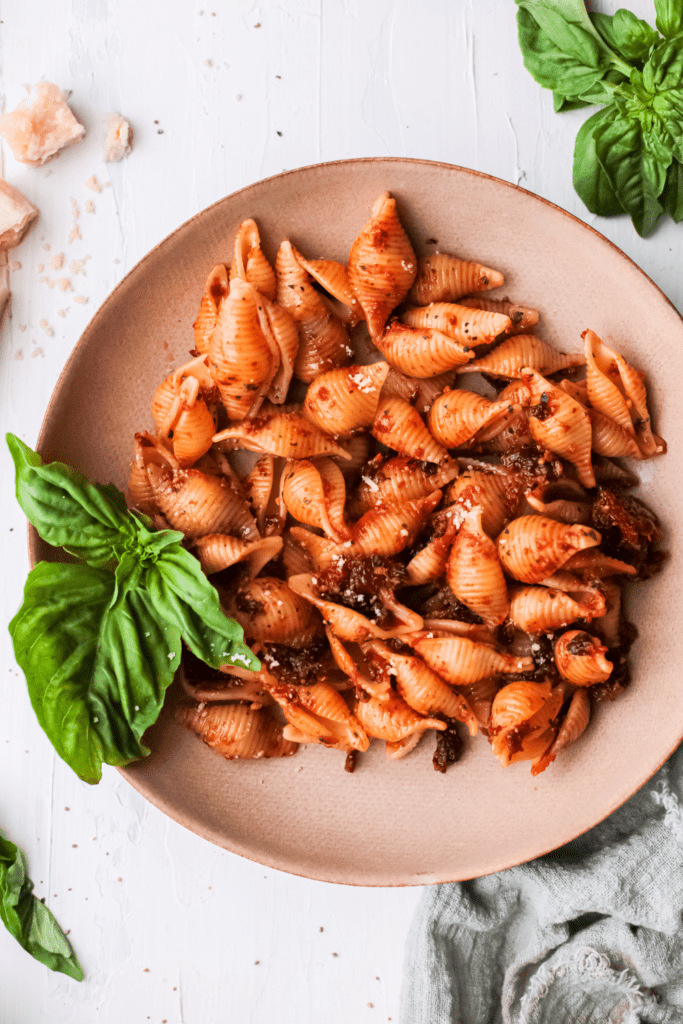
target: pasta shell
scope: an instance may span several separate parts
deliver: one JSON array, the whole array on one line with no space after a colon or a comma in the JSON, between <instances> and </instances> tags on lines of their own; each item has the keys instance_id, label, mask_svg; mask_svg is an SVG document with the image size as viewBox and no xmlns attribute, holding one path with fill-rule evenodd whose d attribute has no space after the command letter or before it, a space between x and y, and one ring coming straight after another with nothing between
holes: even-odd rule
<instances>
[{"instance_id":1,"label":"pasta shell","mask_svg":"<svg viewBox=\"0 0 683 1024\"><path fill-rule=\"evenodd\" d=\"M499 556L505 570L518 580L528 583L540 582L563 566L576 551L596 546L601 542L601 534L587 526L564 524L539 515L517 517L505 528L498 538L497 543Z\"/></svg>"},{"instance_id":2,"label":"pasta shell","mask_svg":"<svg viewBox=\"0 0 683 1024\"><path fill-rule=\"evenodd\" d=\"M400 504L405 501L423 497L455 479L459 472L458 464L448 460L441 466L431 464L427 470L419 461L403 456L398 456L385 460L371 463L366 470L357 489L354 510L361 513L379 504Z\"/></svg>"},{"instance_id":3,"label":"pasta shell","mask_svg":"<svg viewBox=\"0 0 683 1024\"><path fill-rule=\"evenodd\" d=\"M585 689L579 689L573 695L565 717L559 728L556 738L548 753L549 761L555 760L556 755L577 741L586 729L590 719L590 699Z\"/></svg>"},{"instance_id":4,"label":"pasta shell","mask_svg":"<svg viewBox=\"0 0 683 1024\"><path fill-rule=\"evenodd\" d=\"M554 739L556 732L552 724L559 713L564 693L558 688L552 689L550 682L538 683L521 681L508 684L501 689L494 698L491 715L492 750L504 766L522 760L540 761Z\"/></svg>"},{"instance_id":5,"label":"pasta shell","mask_svg":"<svg viewBox=\"0 0 683 1024\"><path fill-rule=\"evenodd\" d=\"M521 376L531 393L532 400L537 403L530 411L529 428L534 439L537 443L573 463L576 467L580 482L586 487L595 487L595 479L591 463L591 443L592 435L590 418L586 410L562 389L554 385L530 368L523 368Z\"/></svg>"},{"instance_id":6,"label":"pasta shell","mask_svg":"<svg viewBox=\"0 0 683 1024\"><path fill-rule=\"evenodd\" d=\"M336 636L342 640L358 642L374 638L384 639L414 632L422 627L422 618L394 600L389 592L380 594L383 603L393 612L397 625L388 630L383 630L365 616L340 604L320 598L314 590L316 577L307 574L291 577L288 582L293 590L319 609L324 621Z\"/></svg>"},{"instance_id":7,"label":"pasta shell","mask_svg":"<svg viewBox=\"0 0 683 1024\"><path fill-rule=\"evenodd\" d=\"M237 704L204 704L192 707L182 704L176 709L175 716L180 723L197 734L203 741L227 759L250 759L268 757L290 756L296 752L297 744L284 739L282 727L268 711L251 710L248 706Z\"/></svg>"},{"instance_id":8,"label":"pasta shell","mask_svg":"<svg viewBox=\"0 0 683 1024\"><path fill-rule=\"evenodd\" d=\"M240 562L247 562L250 576L254 577L258 575L265 565L279 554L283 543L281 537L269 537L250 543L222 534L211 534L199 538L195 545L203 571L208 575L219 572L228 567Z\"/></svg>"},{"instance_id":9,"label":"pasta shell","mask_svg":"<svg viewBox=\"0 0 683 1024\"><path fill-rule=\"evenodd\" d=\"M348 267L351 286L366 318L371 336L375 338L381 333L391 312L405 297L417 274L417 261L409 240L402 227L397 214L395 200L384 192L377 200L372 208L371 217L352 244Z\"/></svg>"},{"instance_id":10,"label":"pasta shell","mask_svg":"<svg viewBox=\"0 0 683 1024\"><path fill-rule=\"evenodd\" d=\"M470 735L476 735L478 728L476 717L463 696L452 689L431 669L418 657L396 653L380 641L371 641L367 646L377 653L388 662L396 679L396 687L400 696L414 710L425 716L440 714L467 724Z\"/></svg>"},{"instance_id":11,"label":"pasta shell","mask_svg":"<svg viewBox=\"0 0 683 1024\"><path fill-rule=\"evenodd\" d=\"M495 454L504 454L517 451L526 447L534 447L534 441L529 429L529 409L516 406L511 406L509 411L500 419L495 421L476 435L475 442L479 445L483 445L486 451Z\"/></svg>"},{"instance_id":12,"label":"pasta shell","mask_svg":"<svg viewBox=\"0 0 683 1024\"><path fill-rule=\"evenodd\" d=\"M242 484L255 515L259 531L263 536L265 532L265 520L274 482L274 457L270 455L263 455L255 464L250 472L242 480Z\"/></svg>"},{"instance_id":13,"label":"pasta shell","mask_svg":"<svg viewBox=\"0 0 683 1024\"><path fill-rule=\"evenodd\" d=\"M348 460L351 457L349 453L311 423L308 419L297 413L279 413L272 416L243 421L239 426L229 428L214 435L213 442L233 440L239 443L235 447L262 453L267 453L290 459L306 459L323 455L335 455Z\"/></svg>"},{"instance_id":14,"label":"pasta shell","mask_svg":"<svg viewBox=\"0 0 683 1024\"><path fill-rule=\"evenodd\" d=\"M351 533L345 521L344 510L346 495L346 489L344 479L340 469L329 459L320 459L313 463L307 460L302 460L290 465L284 472L282 495L286 508L298 521L322 529L327 536L340 543L350 539Z\"/></svg>"},{"instance_id":15,"label":"pasta shell","mask_svg":"<svg viewBox=\"0 0 683 1024\"><path fill-rule=\"evenodd\" d=\"M164 471L172 471L172 464L177 465L173 457L165 448L159 440L146 432L135 433L134 456L129 475L126 497L128 505L152 517L160 512L155 489L149 476L148 468L151 462Z\"/></svg>"},{"instance_id":16,"label":"pasta shell","mask_svg":"<svg viewBox=\"0 0 683 1024\"><path fill-rule=\"evenodd\" d=\"M317 377L309 386L304 404L305 412L309 419L324 431L336 437L348 437L360 430L371 426L375 417L382 387L390 367L385 361L368 365L353 366L332 370Z\"/></svg>"},{"instance_id":17,"label":"pasta shell","mask_svg":"<svg viewBox=\"0 0 683 1024\"><path fill-rule=\"evenodd\" d=\"M416 732L398 741L386 741L385 746L387 759L394 761L402 758L412 751L420 742L424 733L422 732Z\"/></svg>"},{"instance_id":18,"label":"pasta shell","mask_svg":"<svg viewBox=\"0 0 683 1024\"><path fill-rule=\"evenodd\" d=\"M417 276L409 293L410 300L419 305L425 305L432 302L452 302L471 292L483 291L501 286L504 282L503 274L473 261L464 260L447 253L437 253L419 259Z\"/></svg>"},{"instance_id":19,"label":"pasta shell","mask_svg":"<svg viewBox=\"0 0 683 1024\"><path fill-rule=\"evenodd\" d=\"M432 718L425 718L418 714L399 696L393 695L387 700L382 701L372 698L366 701L355 701L354 712L364 729L367 735L395 743L416 732L421 733L428 729L443 731L447 727L444 721Z\"/></svg>"},{"instance_id":20,"label":"pasta shell","mask_svg":"<svg viewBox=\"0 0 683 1024\"><path fill-rule=\"evenodd\" d=\"M257 528L241 490L231 482L217 476L206 474L195 468L176 473L151 463L147 469L158 507L172 528L183 532L188 539L195 539L210 534L236 534L245 541L255 541L259 539Z\"/></svg>"},{"instance_id":21,"label":"pasta shell","mask_svg":"<svg viewBox=\"0 0 683 1024\"><path fill-rule=\"evenodd\" d=\"M447 452L434 440L422 419L415 409L402 399L389 396L380 400L372 428L372 435L388 448L415 459L439 464L448 460Z\"/></svg>"},{"instance_id":22,"label":"pasta shell","mask_svg":"<svg viewBox=\"0 0 683 1024\"><path fill-rule=\"evenodd\" d=\"M389 671L374 674L379 678L373 678L369 663L365 659L361 647L355 644L350 645L356 652L355 658L328 626L326 632L331 651L337 665L351 680L358 696L362 699L368 694L380 700L387 700L392 694Z\"/></svg>"},{"instance_id":23,"label":"pasta shell","mask_svg":"<svg viewBox=\"0 0 683 1024\"><path fill-rule=\"evenodd\" d=\"M572 573L577 573L585 580L601 579L607 576L618 575L636 575L636 567L620 560L611 557L594 548L587 550L580 551L570 557L564 565L564 569Z\"/></svg>"},{"instance_id":24,"label":"pasta shell","mask_svg":"<svg viewBox=\"0 0 683 1024\"><path fill-rule=\"evenodd\" d=\"M483 619L486 625L493 626L501 624L507 616L509 607L506 583L495 545L482 528L482 509L478 507L469 513L459 529L447 561L446 574L449 585L458 599Z\"/></svg>"},{"instance_id":25,"label":"pasta shell","mask_svg":"<svg viewBox=\"0 0 683 1024\"><path fill-rule=\"evenodd\" d=\"M639 459L644 457L637 443L632 430L626 430L616 422L595 409L589 409L588 414L590 418L592 430L591 447L597 454L613 458L618 457L629 457Z\"/></svg>"},{"instance_id":26,"label":"pasta shell","mask_svg":"<svg viewBox=\"0 0 683 1024\"><path fill-rule=\"evenodd\" d=\"M483 427L488 426L501 419L512 410L508 401L491 402L476 393L462 390L448 390L434 401L428 416L428 424L432 435L448 449L457 447L472 439Z\"/></svg>"},{"instance_id":27,"label":"pasta shell","mask_svg":"<svg viewBox=\"0 0 683 1024\"><path fill-rule=\"evenodd\" d=\"M591 506L585 502L575 501L564 499L559 499L545 503L540 496L545 490L541 487L525 495L526 500L530 506L542 515L564 523L585 525L590 522L591 514Z\"/></svg>"},{"instance_id":28,"label":"pasta shell","mask_svg":"<svg viewBox=\"0 0 683 1024\"><path fill-rule=\"evenodd\" d=\"M488 729L493 700L500 687L498 680L492 677L488 677L470 684L463 685L459 688L474 713L478 723L484 729Z\"/></svg>"},{"instance_id":29,"label":"pasta shell","mask_svg":"<svg viewBox=\"0 0 683 1024\"><path fill-rule=\"evenodd\" d=\"M309 383L321 373L346 364L352 354L346 329L341 321L312 285L308 274L300 264L290 243L286 241L281 244L276 261L278 303L288 311L297 323L300 341L294 368L297 378Z\"/></svg>"},{"instance_id":30,"label":"pasta shell","mask_svg":"<svg viewBox=\"0 0 683 1024\"><path fill-rule=\"evenodd\" d=\"M210 449L216 426L214 418L205 401L199 396L197 380L189 376L181 385L178 396L180 403L175 416L166 422L168 426L168 437L172 436L172 445L174 454L180 467L191 467Z\"/></svg>"},{"instance_id":31,"label":"pasta shell","mask_svg":"<svg viewBox=\"0 0 683 1024\"><path fill-rule=\"evenodd\" d=\"M448 557L455 535L458 530L458 521L451 520L443 535L432 540L410 560L406 567L411 583L415 585L421 585L438 580L445 574Z\"/></svg>"},{"instance_id":32,"label":"pasta shell","mask_svg":"<svg viewBox=\"0 0 683 1024\"><path fill-rule=\"evenodd\" d=\"M452 386L455 380L456 371L454 369L427 379L416 379L417 387L417 393L413 403L416 410L422 415L427 415L437 397L443 393L446 389Z\"/></svg>"},{"instance_id":33,"label":"pasta shell","mask_svg":"<svg viewBox=\"0 0 683 1024\"><path fill-rule=\"evenodd\" d=\"M281 559L287 579L291 576L310 572L314 567L314 563L304 547L296 539L291 530L286 530L282 536L283 544ZM300 532L312 536L316 536L301 528Z\"/></svg>"},{"instance_id":34,"label":"pasta shell","mask_svg":"<svg viewBox=\"0 0 683 1024\"><path fill-rule=\"evenodd\" d=\"M246 583L242 583L234 594L229 607L230 613L243 628L248 642L278 643L301 649L308 646L321 629L320 617L310 602L304 600L283 581L274 577L259 577Z\"/></svg>"},{"instance_id":35,"label":"pasta shell","mask_svg":"<svg viewBox=\"0 0 683 1024\"><path fill-rule=\"evenodd\" d=\"M238 278L254 286L260 294L272 301L275 299L276 287L275 273L261 250L259 233L256 223L251 219L247 219L240 224L234 243L234 259L230 269L230 281Z\"/></svg>"},{"instance_id":36,"label":"pasta shell","mask_svg":"<svg viewBox=\"0 0 683 1024\"><path fill-rule=\"evenodd\" d=\"M208 365L208 356L199 356L180 366L159 385L155 391L152 402L152 414L158 430L166 435L177 416L183 401L179 398L182 385L186 383L196 385L198 391L212 406L217 399L213 382Z\"/></svg>"},{"instance_id":37,"label":"pasta shell","mask_svg":"<svg viewBox=\"0 0 683 1024\"><path fill-rule=\"evenodd\" d=\"M474 355L473 348L460 344L435 329L410 327L394 319L383 333L374 339L375 345L393 367L410 376L417 378L429 378L468 364Z\"/></svg>"},{"instance_id":38,"label":"pasta shell","mask_svg":"<svg viewBox=\"0 0 683 1024\"><path fill-rule=\"evenodd\" d=\"M564 633L555 643L555 661L559 672L562 677L579 686L587 686L606 681L612 672L613 664L606 659L607 648L601 644L600 640L581 630L574 630Z\"/></svg>"},{"instance_id":39,"label":"pasta shell","mask_svg":"<svg viewBox=\"0 0 683 1024\"><path fill-rule=\"evenodd\" d=\"M326 291L344 305L353 311L353 317L355 321L362 319L363 315L352 289L347 266L332 260L323 259L313 260L306 260L296 249L294 251L299 263Z\"/></svg>"},{"instance_id":40,"label":"pasta shell","mask_svg":"<svg viewBox=\"0 0 683 1024\"><path fill-rule=\"evenodd\" d=\"M206 281L198 315L193 325L195 350L199 354L204 354L208 352L210 342L216 323L220 306L229 291L228 273L224 265L218 264L211 271Z\"/></svg>"},{"instance_id":41,"label":"pasta shell","mask_svg":"<svg viewBox=\"0 0 683 1024\"><path fill-rule=\"evenodd\" d=\"M319 571L331 566L340 558L348 554L349 550L347 546L341 547L335 542L320 536L302 527L291 527L289 532L293 540L303 548L314 568ZM309 568L300 570L307 573Z\"/></svg>"},{"instance_id":42,"label":"pasta shell","mask_svg":"<svg viewBox=\"0 0 683 1024\"><path fill-rule=\"evenodd\" d=\"M540 317L538 311L522 305L513 303L508 300L492 299L487 296L471 295L460 299L462 305L482 310L499 313L509 317L511 325L507 332L509 335L526 333L538 324Z\"/></svg>"},{"instance_id":43,"label":"pasta shell","mask_svg":"<svg viewBox=\"0 0 683 1024\"><path fill-rule=\"evenodd\" d=\"M582 365L587 361L582 353L568 354L560 352L533 335L527 334L519 334L505 340L485 356L472 362L466 367L460 367L457 372L481 371L496 377L520 378L522 367L528 367L544 375L552 373L574 366Z\"/></svg>"},{"instance_id":44,"label":"pasta shell","mask_svg":"<svg viewBox=\"0 0 683 1024\"><path fill-rule=\"evenodd\" d=\"M400 505L377 505L370 509L353 527L353 552L369 555L375 554L388 558L392 557L413 544L441 499L442 493L439 489L426 496L406 501Z\"/></svg>"},{"instance_id":45,"label":"pasta shell","mask_svg":"<svg viewBox=\"0 0 683 1024\"><path fill-rule=\"evenodd\" d=\"M364 751L368 749L369 740L360 722L351 712L343 699L335 689L324 681L308 686L269 686L270 691L282 709L287 720L297 730L309 737L308 741L318 742L335 749ZM291 736L292 732L287 726L284 731L284 736Z\"/></svg>"},{"instance_id":46,"label":"pasta shell","mask_svg":"<svg viewBox=\"0 0 683 1024\"><path fill-rule=\"evenodd\" d=\"M476 682L490 676L505 673L520 673L531 671L534 666L533 659L529 657L519 657L499 652L489 645L478 643L463 637L454 636L446 638L420 638L410 642L422 659L436 672L449 683L456 686Z\"/></svg>"},{"instance_id":47,"label":"pasta shell","mask_svg":"<svg viewBox=\"0 0 683 1024\"><path fill-rule=\"evenodd\" d=\"M436 330L464 346L473 347L493 342L498 336L508 332L511 324L509 317L499 313L487 311L452 303L439 302L423 307L416 307L409 310L401 316L403 322L415 328Z\"/></svg>"},{"instance_id":48,"label":"pasta shell","mask_svg":"<svg viewBox=\"0 0 683 1024\"><path fill-rule=\"evenodd\" d=\"M241 420L258 409L279 366L279 354L270 337L264 334L258 308L263 302L256 290L238 277L232 283L229 295L222 303L208 352L211 371L230 419Z\"/></svg>"},{"instance_id":49,"label":"pasta shell","mask_svg":"<svg viewBox=\"0 0 683 1024\"><path fill-rule=\"evenodd\" d=\"M574 599L569 593L543 586L529 586L513 592L510 604L509 619L518 628L527 633L534 634L556 630L581 618L589 621L594 617L603 614L605 610L605 599L598 591L588 592L584 595L577 591Z\"/></svg>"},{"instance_id":50,"label":"pasta shell","mask_svg":"<svg viewBox=\"0 0 683 1024\"><path fill-rule=\"evenodd\" d=\"M269 401L281 407L285 403L295 366L299 344L299 332L295 321L287 310L263 297L258 307L261 329L268 340L272 351L276 351L276 368L267 395Z\"/></svg>"},{"instance_id":51,"label":"pasta shell","mask_svg":"<svg viewBox=\"0 0 683 1024\"><path fill-rule=\"evenodd\" d=\"M630 409L625 396L615 353L604 344L593 331L589 330L584 333L587 373L586 380L588 397L592 407L617 424L624 430L634 436L635 432L632 421Z\"/></svg>"},{"instance_id":52,"label":"pasta shell","mask_svg":"<svg viewBox=\"0 0 683 1024\"><path fill-rule=\"evenodd\" d=\"M514 485L508 474L470 469L465 469L446 491L446 505L455 505L462 510L463 516L476 506L482 507L482 525L485 533L492 538L497 537L509 517L516 502Z\"/></svg>"}]
</instances>

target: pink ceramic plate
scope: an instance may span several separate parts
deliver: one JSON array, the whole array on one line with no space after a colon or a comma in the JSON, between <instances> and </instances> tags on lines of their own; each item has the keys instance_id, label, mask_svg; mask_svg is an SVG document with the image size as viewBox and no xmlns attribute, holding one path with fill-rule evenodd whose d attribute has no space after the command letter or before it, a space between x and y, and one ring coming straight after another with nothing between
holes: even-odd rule
<instances>
[{"instance_id":1,"label":"pink ceramic plate","mask_svg":"<svg viewBox=\"0 0 683 1024\"><path fill-rule=\"evenodd\" d=\"M423 161L380 158L337 162L294 170L247 187L198 214L161 243L134 268L102 306L77 345L57 385L41 431L38 448L46 459L62 459L99 481L125 486L135 430L151 427L150 402L154 387L187 356L205 277L214 263L230 260L235 230L244 217L257 219L267 255L273 258L281 239L290 237L304 254L344 260L378 193L390 190L417 251L450 250L505 272L505 294L542 311L542 336L566 351L580 347L580 332L588 326L647 372L656 427L669 442L669 454L640 467L642 495L664 521L672 556L664 574L634 590L629 610L641 634L633 650L634 683L621 700L602 708L581 741L536 779L522 763L503 771L482 738L469 741L464 758L444 776L431 770L432 739L401 762L386 762L382 743L375 744L352 776L343 771L343 753L305 747L292 759L227 763L165 713L150 735L152 756L122 773L145 797L177 821L220 846L273 867L322 880L367 885L408 885L458 880L506 868L558 847L601 820L641 787L683 738L683 697L680 684L683 644L677 598L681 576L680 534L674 525L683 490L683 455L679 441L683 410L683 321L662 293L628 258L603 237L562 210L506 182L461 168ZM34 533L30 541L33 558L51 557Z\"/></svg>"}]
</instances>

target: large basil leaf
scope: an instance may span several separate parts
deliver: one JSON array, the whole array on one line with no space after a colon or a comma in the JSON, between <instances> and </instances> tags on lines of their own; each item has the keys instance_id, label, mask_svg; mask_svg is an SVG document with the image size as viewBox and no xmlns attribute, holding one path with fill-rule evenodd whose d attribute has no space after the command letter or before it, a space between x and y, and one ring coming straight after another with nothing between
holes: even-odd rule
<instances>
[{"instance_id":1,"label":"large basil leaf","mask_svg":"<svg viewBox=\"0 0 683 1024\"><path fill-rule=\"evenodd\" d=\"M672 38L683 31L683 3L679 0L654 0L654 4L656 13L656 29L666 38Z\"/></svg>"},{"instance_id":2,"label":"large basil leaf","mask_svg":"<svg viewBox=\"0 0 683 1024\"><path fill-rule=\"evenodd\" d=\"M217 591L208 582L195 558L183 548L168 549L145 573L144 587L157 611L174 625L192 652L212 667L218 668L221 664L232 663L258 672L260 662L245 644L242 627L236 622L226 617L221 608Z\"/></svg>"},{"instance_id":3,"label":"large basil leaf","mask_svg":"<svg viewBox=\"0 0 683 1024\"><path fill-rule=\"evenodd\" d=\"M565 109L567 104L558 104L558 96L579 105L599 102L610 103L613 86L611 80L605 80L610 64L601 54L598 46L589 37L584 60L575 55L582 49L571 45L573 40L568 38L566 47L560 46L537 20L538 15L534 4L533 13L522 0L517 0L520 4L517 17L519 41L525 66L539 84L554 91L556 108Z\"/></svg>"},{"instance_id":4,"label":"large basil leaf","mask_svg":"<svg viewBox=\"0 0 683 1024\"><path fill-rule=\"evenodd\" d=\"M613 105L593 114L583 125L579 131L575 143L573 169L573 182L576 192L590 211L601 216L615 216L626 212L616 194L611 179L602 166L597 156L596 140L616 116L616 110Z\"/></svg>"},{"instance_id":5,"label":"large basil leaf","mask_svg":"<svg viewBox=\"0 0 683 1024\"><path fill-rule=\"evenodd\" d=\"M665 212L669 214L677 224L683 221L683 167L678 160L673 160L668 169L666 183L660 199Z\"/></svg>"},{"instance_id":6,"label":"large basil leaf","mask_svg":"<svg viewBox=\"0 0 683 1024\"><path fill-rule=\"evenodd\" d=\"M81 966L66 937L49 909L33 895L33 883L27 874L24 856L17 846L0 834L0 919L11 934L29 954L52 970L63 973L78 981L83 980L84 975Z\"/></svg>"},{"instance_id":7,"label":"large basil leaf","mask_svg":"<svg viewBox=\"0 0 683 1024\"><path fill-rule=\"evenodd\" d=\"M613 16L597 13L590 13L590 19L602 38L611 49L630 62L644 62L647 58L651 47L660 41L658 34L644 21L636 17L631 11L620 9Z\"/></svg>"},{"instance_id":8,"label":"large basil leaf","mask_svg":"<svg viewBox=\"0 0 683 1024\"><path fill-rule=\"evenodd\" d=\"M117 595L115 575L88 566L41 562L29 573L22 607L10 624L16 659L26 676L30 698L39 722L59 754L83 780L93 784L100 780L102 764L123 765L149 752L139 741L146 728L157 719L166 690L180 662L180 636L172 624L160 619L143 590L125 589Z\"/></svg>"},{"instance_id":9,"label":"large basil leaf","mask_svg":"<svg viewBox=\"0 0 683 1024\"><path fill-rule=\"evenodd\" d=\"M636 229L642 237L651 233L663 212L663 208L657 199L661 190L653 182L656 172L656 163L644 143L640 122L618 116L609 122L602 132L595 134L595 144L597 157L621 205L630 216Z\"/></svg>"},{"instance_id":10,"label":"large basil leaf","mask_svg":"<svg viewBox=\"0 0 683 1024\"><path fill-rule=\"evenodd\" d=\"M103 566L114 559L122 543L134 536L133 517L127 510L124 497L115 487L95 485L70 467L58 462L44 465L41 458L13 434L7 434L7 441L15 466L17 499L23 511L43 539L55 547L62 547L95 566Z\"/></svg>"}]
</instances>

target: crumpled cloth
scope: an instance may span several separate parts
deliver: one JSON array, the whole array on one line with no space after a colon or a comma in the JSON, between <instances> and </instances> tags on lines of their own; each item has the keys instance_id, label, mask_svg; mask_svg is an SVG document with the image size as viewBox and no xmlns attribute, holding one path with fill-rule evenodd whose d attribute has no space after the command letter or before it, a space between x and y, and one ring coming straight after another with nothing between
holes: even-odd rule
<instances>
[{"instance_id":1,"label":"crumpled cloth","mask_svg":"<svg viewBox=\"0 0 683 1024\"><path fill-rule=\"evenodd\" d=\"M523 865L487 877L426 888L407 940L400 1024L666 1024L683 1021L683 744L650 781L604 822L557 851Z\"/></svg>"}]
</instances>

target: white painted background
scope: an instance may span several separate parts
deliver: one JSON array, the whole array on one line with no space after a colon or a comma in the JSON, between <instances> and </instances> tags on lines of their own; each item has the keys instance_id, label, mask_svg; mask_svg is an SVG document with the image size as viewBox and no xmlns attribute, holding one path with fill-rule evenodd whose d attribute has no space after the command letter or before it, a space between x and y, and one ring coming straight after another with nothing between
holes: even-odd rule
<instances>
[{"instance_id":1,"label":"white painted background","mask_svg":"<svg viewBox=\"0 0 683 1024\"><path fill-rule=\"evenodd\" d=\"M46 404L64 362L87 322L116 283L149 249L185 219L235 189L284 169L331 159L383 155L428 158L469 166L520 184L592 223L630 255L683 308L683 228L668 222L649 240L639 240L626 217L605 222L586 213L570 186L573 139L586 113L553 114L551 100L524 71L517 47L513 0L147 0L0 0L0 96L5 109L14 109L24 85L45 78L72 92L71 105L88 129L87 140L41 169L24 168L5 152L4 175L41 209L41 217L23 244L10 255L13 300L0 332L0 416L3 426L34 444ZM87 975L81 986L36 964L0 929L0 1024L181 1024L344 1024L397 1020L404 939L420 891L353 889L290 877L230 855L185 831L152 808L109 768L97 789L82 784L56 757L34 720L4 626L18 606L27 567L24 520L13 498L9 460L2 449L0 497L0 676L3 692L0 732L0 828L26 851L35 884L70 934ZM104 117L114 109L133 123L137 141L132 157L118 165L103 164ZM629 0L627 7L654 21L650 0ZM69 243L75 200L82 240ZM69 278L73 291L53 289L43 279ZM84 185L92 174L107 188L97 195ZM69 261L86 257L85 273L69 273ZM49 263L64 252L66 269L54 272ZM595 5L610 14L617 3Z\"/></svg>"}]
</instances>

